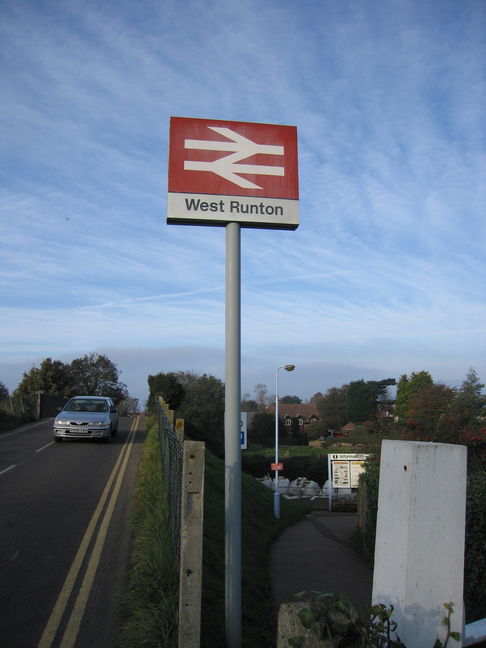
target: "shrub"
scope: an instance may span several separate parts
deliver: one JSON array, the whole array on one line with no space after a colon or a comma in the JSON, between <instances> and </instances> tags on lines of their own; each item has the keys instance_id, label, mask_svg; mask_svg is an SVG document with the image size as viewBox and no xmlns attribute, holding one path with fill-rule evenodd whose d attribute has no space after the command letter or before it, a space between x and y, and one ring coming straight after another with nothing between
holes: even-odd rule
<instances>
[{"instance_id":1,"label":"shrub","mask_svg":"<svg viewBox=\"0 0 486 648\"><path fill-rule=\"evenodd\" d=\"M486 589L484 585L484 576L486 572L486 471L471 474L468 480L468 486L466 516L466 541L464 587L464 595L466 607L466 621L469 622L486 617Z\"/></svg>"}]
</instances>

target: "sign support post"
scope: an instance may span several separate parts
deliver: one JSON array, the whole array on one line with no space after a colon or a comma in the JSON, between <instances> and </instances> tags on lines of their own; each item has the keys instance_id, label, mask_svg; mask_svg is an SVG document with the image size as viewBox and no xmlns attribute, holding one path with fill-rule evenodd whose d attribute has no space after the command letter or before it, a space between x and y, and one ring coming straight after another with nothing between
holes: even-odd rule
<instances>
[{"instance_id":1,"label":"sign support post","mask_svg":"<svg viewBox=\"0 0 486 648\"><path fill-rule=\"evenodd\" d=\"M241 459L240 436L241 378L241 342L240 255L240 224L233 222L226 225L226 271L225 358L225 536L225 602L226 636L228 648L240 648L241 642Z\"/></svg>"},{"instance_id":2,"label":"sign support post","mask_svg":"<svg viewBox=\"0 0 486 648\"><path fill-rule=\"evenodd\" d=\"M294 230L299 226L297 138L297 129L293 126L175 117L171 117L170 124L167 223L186 225L217 225L226 227L226 300L225 333L225 542L226 645L230 648L241 648L241 471L240 424L241 376L240 227Z\"/></svg>"}]
</instances>

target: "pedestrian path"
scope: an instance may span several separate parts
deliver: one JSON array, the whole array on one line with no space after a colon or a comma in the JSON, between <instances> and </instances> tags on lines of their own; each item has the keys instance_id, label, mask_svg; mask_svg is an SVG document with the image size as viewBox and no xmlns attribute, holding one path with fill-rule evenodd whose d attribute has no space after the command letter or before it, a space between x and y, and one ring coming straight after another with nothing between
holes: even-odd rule
<instances>
[{"instance_id":1,"label":"pedestrian path","mask_svg":"<svg viewBox=\"0 0 486 648\"><path fill-rule=\"evenodd\" d=\"M299 591L308 590L323 592L343 593L348 597L358 611L362 611L371 605L372 582L373 574L371 566L363 561L356 550L357 516L355 512L331 512L323 510L316 510L306 516L302 521L286 529L273 546L270 561L270 574L272 590L272 603L276 615L281 604Z\"/></svg>"}]
</instances>

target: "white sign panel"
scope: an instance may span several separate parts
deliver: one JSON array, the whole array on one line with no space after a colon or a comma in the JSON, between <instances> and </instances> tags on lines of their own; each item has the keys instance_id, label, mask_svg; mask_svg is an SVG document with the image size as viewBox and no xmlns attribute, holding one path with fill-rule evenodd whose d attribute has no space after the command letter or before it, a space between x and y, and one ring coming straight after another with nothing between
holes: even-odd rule
<instances>
[{"instance_id":1,"label":"white sign panel","mask_svg":"<svg viewBox=\"0 0 486 648\"><path fill-rule=\"evenodd\" d=\"M369 455L367 454L360 454L337 453L329 455L330 477L333 488L358 488L360 475L365 469L365 463Z\"/></svg>"}]
</instances>

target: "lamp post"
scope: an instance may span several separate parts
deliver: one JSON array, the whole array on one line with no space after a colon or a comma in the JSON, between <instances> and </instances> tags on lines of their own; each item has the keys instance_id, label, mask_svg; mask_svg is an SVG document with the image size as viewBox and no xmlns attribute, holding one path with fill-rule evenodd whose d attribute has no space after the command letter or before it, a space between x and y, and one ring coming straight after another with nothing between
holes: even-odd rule
<instances>
[{"instance_id":1,"label":"lamp post","mask_svg":"<svg viewBox=\"0 0 486 648\"><path fill-rule=\"evenodd\" d=\"M279 472L278 468L279 458L279 426L278 403L279 402L278 395L278 371L283 368L287 371L293 371L296 365L288 364L277 368L276 372L275 387L275 467L276 465L275 474L275 482L274 505L274 517L278 519L280 518L280 504L279 481Z\"/></svg>"}]
</instances>

